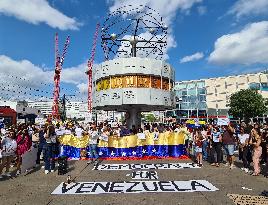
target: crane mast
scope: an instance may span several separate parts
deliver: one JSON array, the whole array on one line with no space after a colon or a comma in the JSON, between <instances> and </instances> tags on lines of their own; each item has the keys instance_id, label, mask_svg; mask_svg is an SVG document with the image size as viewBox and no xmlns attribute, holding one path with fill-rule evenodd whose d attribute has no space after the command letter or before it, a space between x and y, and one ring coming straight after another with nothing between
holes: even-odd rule
<instances>
[{"instance_id":1,"label":"crane mast","mask_svg":"<svg viewBox=\"0 0 268 205\"><path fill-rule=\"evenodd\" d=\"M52 112L52 116L54 119L59 118L59 103L60 85L60 77L62 68L67 51L70 41L70 36L67 37L65 43L61 57L60 57L59 53L58 42L58 33L56 33L55 38L55 65L54 82L53 99Z\"/></svg>"},{"instance_id":2,"label":"crane mast","mask_svg":"<svg viewBox=\"0 0 268 205\"><path fill-rule=\"evenodd\" d=\"M86 73L88 76L88 110L90 114L92 111L92 69L94 61L95 54L96 50L97 39L98 37L98 33L100 25L101 24L97 23L95 32L93 40L93 44L91 52L91 56L87 63L88 69L86 72Z\"/></svg>"}]
</instances>

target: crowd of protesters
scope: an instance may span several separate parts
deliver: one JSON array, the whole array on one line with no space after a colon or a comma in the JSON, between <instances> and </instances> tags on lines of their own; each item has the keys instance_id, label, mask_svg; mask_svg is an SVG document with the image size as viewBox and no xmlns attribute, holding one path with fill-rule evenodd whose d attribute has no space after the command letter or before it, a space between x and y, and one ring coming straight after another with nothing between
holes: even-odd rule
<instances>
[{"instance_id":1,"label":"crowd of protesters","mask_svg":"<svg viewBox=\"0 0 268 205\"><path fill-rule=\"evenodd\" d=\"M208 161L213 166L218 167L223 164L231 169L237 167L235 157L242 161L243 167L240 169L257 177L264 170L265 166L267 171L268 161L268 127L266 124L260 125L256 123L252 125L247 125L243 123L234 126L230 124L227 126L221 126L210 124L203 125L195 128L188 128L185 123L165 124L158 123L148 124L138 128L133 127L129 129L124 125L120 125L116 123L110 124L106 122L97 124L91 123L76 123L72 122L60 123L60 122L53 124L49 122L43 125L29 125L23 124L16 126L15 125L1 129L0 136L1 140L0 153L1 164L0 165L0 179L4 176L11 177L10 168L12 163L16 168L16 175L20 175L21 171L22 155L30 150L34 147L37 148L36 166L40 166L41 156L43 157L45 174L55 171L56 163L56 159L60 151L60 147L57 138L64 134L72 134L77 137L81 137L88 134L91 136L89 142L91 158L98 159L98 144L99 138L107 142L110 135L120 137L135 134L142 138L149 132L154 134L154 140L158 139L159 134L167 131L174 132L183 132L186 150L187 154L193 157L196 162L199 166L203 166L203 160ZM253 163L253 168L251 169L251 163ZM2 173L5 167L5 174ZM239 151L237 156L235 151Z\"/></svg>"},{"instance_id":2,"label":"crowd of protesters","mask_svg":"<svg viewBox=\"0 0 268 205\"><path fill-rule=\"evenodd\" d=\"M201 128L197 128L192 130L189 137L189 141L188 150L190 155L194 156L198 164L202 167L202 160L206 160L213 166L218 167L222 164L225 166L229 166L231 170L237 167L234 162L238 163L235 159L235 151L238 151L238 159L241 160L243 165L241 169L247 173L249 173L253 176L258 176L261 172L261 165L263 165L264 170L268 168L268 126L265 124L260 126L260 125L256 123L252 125L246 125L244 122L239 125L233 126L229 124L225 126L212 125L208 125ZM253 168L254 169L250 170L251 163L253 163Z\"/></svg>"}]
</instances>

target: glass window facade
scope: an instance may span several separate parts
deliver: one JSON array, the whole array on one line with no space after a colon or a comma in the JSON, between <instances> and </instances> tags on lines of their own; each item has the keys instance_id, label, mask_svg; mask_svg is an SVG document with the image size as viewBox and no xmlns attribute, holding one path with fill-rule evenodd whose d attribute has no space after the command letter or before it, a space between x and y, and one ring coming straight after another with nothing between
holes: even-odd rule
<instances>
[{"instance_id":1,"label":"glass window facade","mask_svg":"<svg viewBox=\"0 0 268 205\"><path fill-rule=\"evenodd\" d=\"M260 90L260 84L258 83L250 83L249 86L250 89L256 90Z\"/></svg>"},{"instance_id":2,"label":"glass window facade","mask_svg":"<svg viewBox=\"0 0 268 205\"><path fill-rule=\"evenodd\" d=\"M190 82L181 82L175 87L179 90L176 90L176 96L178 100L177 102L175 114L179 117L184 117L189 115L192 116L192 115L197 116L200 112L200 114L205 115L207 109L206 102L206 94L205 81L194 81Z\"/></svg>"}]
</instances>

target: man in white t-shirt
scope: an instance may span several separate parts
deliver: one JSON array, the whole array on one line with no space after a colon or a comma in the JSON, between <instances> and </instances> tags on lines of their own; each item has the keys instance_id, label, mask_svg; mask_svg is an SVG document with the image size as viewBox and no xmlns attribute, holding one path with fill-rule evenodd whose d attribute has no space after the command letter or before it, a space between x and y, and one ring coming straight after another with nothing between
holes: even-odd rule
<instances>
[{"instance_id":1,"label":"man in white t-shirt","mask_svg":"<svg viewBox=\"0 0 268 205\"><path fill-rule=\"evenodd\" d=\"M243 161L243 168L240 168L247 173L249 172L249 169L250 163L247 156L248 156L248 150L249 152L248 144L249 138L249 134L246 134L244 130L244 127L241 127L240 130L240 134L238 134L239 151L239 159Z\"/></svg>"}]
</instances>

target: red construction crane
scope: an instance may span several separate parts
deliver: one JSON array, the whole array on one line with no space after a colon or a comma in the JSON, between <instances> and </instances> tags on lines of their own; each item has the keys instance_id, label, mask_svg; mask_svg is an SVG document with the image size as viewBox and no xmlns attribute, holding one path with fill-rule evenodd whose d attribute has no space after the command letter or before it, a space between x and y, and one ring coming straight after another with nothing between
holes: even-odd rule
<instances>
[{"instance_id":1,"label":"red construction crane","mask_svg":"<svg viewBox=\"0 0 268 205\"><path fill-rule=\"evenodd\" d=\"M98 33L100 25L101 24L97 23L95 32L94 36L92 49L91 52L91 56L88 62L87 67L88 65L88 71L87 69L86 73L88 76L88 110L90 114L92 111L92 69L94 61L95 54L97 41L98 35Z\"/></svg>"},{"instance_id":2,"label":"red construction crane","mask_svg":"<svg viewBox=\"0 0 268 205\"><path fill-rule=\"evenodd\" d=\"M70 36L67 37L65 43L61 57L60 57L59 53L58 42L58 33L56 33L55 38L55 64L54 83L53 100L52 111L52 115L53 119L58 119L59 117L59 102L60 84L60 76L62 68L64 61L65 56L67 52L68 47L70 42Z\"/></svg>"}]
</instances>

